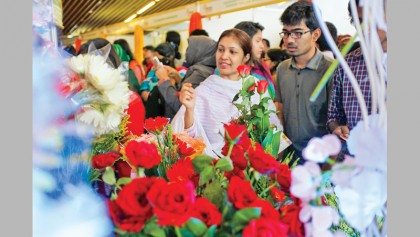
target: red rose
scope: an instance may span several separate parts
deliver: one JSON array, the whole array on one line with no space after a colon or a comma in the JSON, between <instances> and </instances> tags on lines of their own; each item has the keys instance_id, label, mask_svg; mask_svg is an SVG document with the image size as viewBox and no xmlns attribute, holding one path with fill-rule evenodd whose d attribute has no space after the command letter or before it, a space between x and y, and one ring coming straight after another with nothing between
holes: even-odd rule
<instances>
[{"instance_id":1,"label":"red rose","mask_svg":"<svg viewBox=\"0 0 420 237\"><path fill-rule=\"evenodd\" d=\"M193 210L195 202L195 191L193 183L189 181L185 181L183 182L165 183L161 183L153 187L147 195L147 198L153 207L153 212L158 218L158 224L162 226L181 226L187 222L192 215Z\"/></svg>"},{"instance_id":2,"label":"red rose","mask_svg":"<svg viewBox=\"0 0 420 237\"><path fill-rule=\"evenodd\" d=\"M280 164L274 157L269 154L265 153L264 149L259 143L255 143L255 149L251 148L248 151L248 156L251 166L257 171L262 174L267 174L278 171Z\"/></svg>"},{"instance_id":3,"label":"red rose","mask_svg":"<svg viewBox=\"0 0 420 237\"><path fill-rule=\"evenodd\" d=\"M145 120L145 124L144 126L147 131L151 133L155 133L160 132L164 129L169 122L169 119L167 118L161 117L159 116L155 118L149 118Z\"/></svg>"},{"instance_id":4,"label":"red rose","mask_svg":"<svg viewBox=\"0 0 420 237\"><path fill-rule=\"evenodd\" d=\"M114 224L119 228L126 231L133 232L138 232L142 230L146 221L143 216L139 215L131 215L124 212L118 205L115 200L112 200L106 199L106 202L108 206L108 211L111 218Z\"/></svg>"},{"instance_id":5,"label":"red rose","mask_svg":"<svg viewBox=\"0 0 420 237\"><path fill-rule=\"evenodd\" d=\"M249 205L249 207L260 207L261 209L261 217L259 218L268 218L274 220L280 220L280 214L272 205L269 201L258 198L254 202Z\"/></svg>"},{"instance_id":6,"label":"red rose","mask_svg":"<svg viewBox=\"0 0 420 237\"><path fill-rule=\"evenodd\" d=\"M289 226L289 235L295 237L301 237L305 236L305 233L304 226L300 220L299 217L299 213L301 209L298 205L282 205L280 208L281 217L281 221Z\"/></svg>"},{"instance_id":7,"label":"red rose","mask_svg":"<svg viewBox=\"0 0 420 237\"><path fill-rule=\"evenodd\" d=\"M256 86L256 83L255 83L247 89L247 92L251 92L255 90Z\"/></svg>"},{"instance_id":8,"label":"red rose","mask_svg":"<svg viewBox=\"0 0 420 237\"><path fill-rule=\"evenodd\" d=\"M129 164L125 161L122 160L118 160L114 165L116 172L118 178L127 177L131 177L131 173L132 169Z\"/></svg>"},{"instance_id":9,"label":"red rose","mask_svg":"<svg viewBox=\"0 0 420 237\"><path fill-rule=\"evenodd\" d=\"M268 81L264 80L261 80L257 82L257 90L259 94L264 94L266 91L269 84Z\"/></svg>"},{"instance_id":10,"label":"red rose","mask_svg":"<svg viewBox=\"0 0 420 237\"><path fill-rule=\"evenodd\" d=\"M131 164L135 166L147 168L151 168L157 165L161 162L162 158L155 144L149 143L145 141L143 141L131 140L127 145L125 149L126 155Z\"/></svg>"},{"instance_id":11,"label":"red rose","mask_svg":"<svg viewBox=\"0 0 420 237\"><path fill-rule=\"evenodd\" d=\"M119 159L120 155L120 154L113 152L109 152L104 154L99 154L92 157L92 167L98 169L102 169L107 167L111 167L114 163L115 161Z\"/></svg>"},{"instance_id":12,"label":"red rose","mask_svg":"<svg viewBox=\"0 0 420 237\"><path fill-rule=\"evenodd\" d=\"M201 198L197 198L197 199L194 206L194 210L192 216L193 217L200 219L202 221L209 227L213 225L218 225L220 224L222 220L222 216L217 207L211 202L208 199L199 197Z\"/></svg>"},{"instance_id":13,"label":"red rose","mask_svg":"<svg viewBox=\"0 0 420 237\"><path fill-rule=\"evenodd\" d=\"M198 186L199 175L196 173L192 163L192 160L190 158L186 157L187 158L182 158L178 160L175 164L173 164L171 168L168 169L166 175L167 173L168 180L172 182L185 181L189 181L187 180L193 181L194 185Z\"/></svg>"},{"instance_id":14,"label":"red rose","mask_svg":"<svg viewBox=\"0 0 420 237\"><path fill-rule=\"evenodd\" d=\"M244 77L249 75L250 73L252 68L250 67L252 66L241 64L243 65L238 66L237 70L241 77Z\"/></svg>"},{"instance_id":15,"label":"red rose","mask_svg":"<svg viewBox=\"0 0 420 237\"><path fill-rule=\"evenodd\" d=\"M287 232L288 234L288 227L282 223L278 220L275 220L267 218L258 218L260 219L255 219L250 221L248 225L244 228L242 235L244 237L254 237L256 236L261 237L288 237Z\"/></svg>"},{"instance_id":16,"label":"red rose","mask_svg":"<svg viewBox=\"0 0 420 237\"><path fill-rule=\"evenodd\" d=\"M257 196L255 192L252 188L250 182L248 181L243 180L236 176L233 176L230 181L230 183L228 187L228 197L229 201L233 204L235 208L240 209L246 207L247 207L257 199Z\"/></svg>"},{"instance_id":17,"label":"red rose","mask_svg":"<svg viewBox=\"0 0 420 237\"><path fill-rule=\"evenodd\" d=\"M235 124L231 122L232 123L226 124L224 124L225 134L225 141L235 141L235 144L239 142L240 142L241 139L245 139L245 137L248 137L248 133L247 130L246 125L241 125Z\"/></svg>"},{"instance_id":18,"label":"red rose","mask_svg":"<svg viewBox=\"0 0 420 237\"><path fill-rule=\"evenodd\" d=\"M234 168L237 167L242 170L246 169L247 165L248 167L248 162L245 157L245 153L244 149L240 146L235 146L237 145L233 146L230 156L231 159L233 163ZM227 156L229 148L229 144L227 143L225 143L225 145L222 149L222 154L226 156Z\"/></svg>"},{"instance_id":19,"label":"red rose","mask_svg":"<svg viewBox=\"0 0 420 237\"><path fill-rule=\"evenodd\" d=\"M154 178L145 177L139 178L134 179L129 183L124 186L119 193L116 201L117 203L125 213L132 215L143 215L147 219L151 217L153 213L152 208L147 200L146 196L149 191L151 187L157 185L161 183L167 183L161 178Z\"/></svg>"}]
</instances>

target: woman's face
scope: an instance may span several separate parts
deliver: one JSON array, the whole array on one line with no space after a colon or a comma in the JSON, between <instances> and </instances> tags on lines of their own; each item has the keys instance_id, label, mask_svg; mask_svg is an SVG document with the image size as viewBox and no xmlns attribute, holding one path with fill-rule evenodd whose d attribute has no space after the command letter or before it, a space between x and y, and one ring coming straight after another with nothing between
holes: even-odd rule
<instances>
[{"instance_id":1,"label":"woman's face","mask_svg":"<svg viewBox=\"0 0 420 237\"><path fill-rule=\"evenodd\" d=\"M238 42L236 37L230 36L225 36L219 41L216 56L216 61L217 67L220 72L220 76L225 79L234 80L239 80L239 74L237 71L237 67L242 64L246 63L249 59L249 54L245 55L243 50Z\"/></svg>"},{"instance_id":2,"label":"woman's face","mask_svg":"<svg viewBox=\"0 0 420 237\"><path fill-rule=\"evenodd\" d=\"M256 34L252 37L252 51L255 58L260 59L262 54L263 48L264 50L264 45L262 39L262 31L260 30L258 30Z\"/></svg>"}]
</instances>

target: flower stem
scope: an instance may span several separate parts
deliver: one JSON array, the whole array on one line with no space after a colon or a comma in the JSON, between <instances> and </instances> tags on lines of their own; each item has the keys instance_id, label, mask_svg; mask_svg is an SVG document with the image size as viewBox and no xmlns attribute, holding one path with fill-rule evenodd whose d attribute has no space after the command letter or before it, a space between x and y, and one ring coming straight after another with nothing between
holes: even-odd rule
<instances>
[{"instance_id":1,"label":"flower stem","mask_svg":"<svg viewBox=\"0 0 420 237\"><path fill-rule=\"evenodd\" d=\"M175 232L177 237L182 237L182 235L178 226L175 226Z\"/></svg>"},{"instance_id":2,"label":"flower stem","mask_svg":"<svg viewBox=\"0 0 420 237\"><path fill-rule=\"evenodd\" d=\"M276 184L275 183L271 185L262 191L259 195L260 199L261 197L261 195L267 192L274 187L275 187Z\"/></svg>"}]
</instances>

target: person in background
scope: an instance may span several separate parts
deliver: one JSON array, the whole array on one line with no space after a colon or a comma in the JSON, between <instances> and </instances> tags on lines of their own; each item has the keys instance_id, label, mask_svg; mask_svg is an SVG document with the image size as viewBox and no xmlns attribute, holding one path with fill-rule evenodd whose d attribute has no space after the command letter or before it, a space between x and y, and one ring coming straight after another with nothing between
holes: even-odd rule
<instances>
[{"instance_id":1,"label":"person in background","mask_svg":"<svg viewBox=\"0 0 420 237\"><path fill-rule=\"evenodd\" d=\"M215 56L217 44L214 40L206 36L190 36L188 39L188 47L186 51L186 60L189 65L191 65L182 80L180 84L190 83L194 89L195 88L215 71L216 65ZM179 100L178 93L181 86L177 87L170 82L171 75L177 74L177 71L170 67L165 66L157 69L156 76L159 78L158 87L161 94L164 98L166 103L166 109L173 111L174 116L178 111L182 104Z\"/></svg>"},{"instance_id":2,"label":"person in background","mask_svg":"<svg viewBox=\"0 0 420 237\"><path fill-rule=\"evenodd\" d=\"M264 38L262 39L263 47L263 52L261 58L265 58L264 57L266 53L270 48L270 41L268 39Z\"/></svg>"},{"instance_id":3,"label":"person in background","mask_svg":"<svg viewBox=\"0 0 420 237\"><path fill-rule=\"evenodd\" d=\"M324 74L332 63L333 60L323 55L320 50L316 48L316 41L321 36L321 31L311 3L304 1L298 1L289 6L283 13L280 18L283 28L280 35L284 40L287 52L292 57L280 63L277 69L277 81L276 94L279 105L279 116L285 127L284 131L293 143L286 152L294 152L292 163L299 157L298 164L302 164L306 161L302 158L302 151L313 137L321 137L328 134L325 124L327 120L327 114L329 97L331 89L331 81L326 85L314 102L310 102L309 98Z\"/></svg>"},{"instance_id":4,"label":"person in background","mask_svg":"<svg viewBox=\"0 0 420 237\"><path fill-rule=\"evenodd\" d=\"M251 37L252 47L252 56L250 60L250 64L252 69L250 74L261 80L265 80L269 82L268 92L273 100L275 97L275 88L273 80L268 66L261 62L261 58L263 50L262 36L262 32L264 29L264 27L258 23L249 21L244 21L237 24L234 28L239 29L244 31Z\"/></svg>"},{"instance_id":5,"label":"person in background","mask_svg":"<svg viewBox=\"0 0 420 237\"><path fill-rule=\"evenodd\" d=\"M146 118L153 118L157 116L172 117L171 111L165 110L165 101L163 97L159 91L157 85L159 80L156 74L156 70L158 69L159 65L154 62L154 66L140 86L140 94L142 98L146 108ZM159 59L162 64L170 67L174 69L174 62L175 52L172 46L168 43L160 43L155 49L154 55ZM177 84L183 78L177 77L168 77L173 85Z\"/></svg>"},{"instance_id":6,"label":"person in background","mask_svg":"<svg viewBox=\"0 0 420 237\"><path fill-rule=\"evenodd\" d=\"M274 82L276 82L277 78L276 74L276 70L279 64L283 61L290 58L291 57L287 54L286 50L284 50L276 48L270 48L265 55L264 60L264 61L267 65L269 68L273 78Z\"/></svg>"},{"instance_id":7,"label":"person in background","mask_svg":"<svg viewBox=\"0 0 420 237\"><path fill-rule=\"evenodd\" d=\"M320 51L325 55L333 59L335 58L330 46L326 40L324 34L321 34L321 35L316 42ZM325 22L332 37L335 44L337 45L338 38L337 34L337 30L334 24L330 22Z\"/></svg>"},{"instance_id":8,"label":"person in background","mask_svg":"<svg viewBox=\"0 0 420 237\"><path fill-rule=\"evenodd\" d=\"M165 42L169 43L172 47L175 52L174 61L174 65L177 67L182 65L181 58L182 57L179 51L179 47L181 42L181 37L179 33L175 31L169 31L166 33L166 37Z\"/></svg>"},{"instance_id":9,"label":"person in background","mask_svg":"<svg viewBox=\"0 0 420 237\"><path fill-rule=\"evenodd\" d=\"M279 44L279 48L285 50L286 48L286 44L285 46L284 41L282 37Z\"/></svg>"},{"instance_id":10,"label":"person in background","mask_svg":"<svg viewBox=\"0 0 420 237\"><path fill-rule=\"evenodd\" d=\"M190 36L199 35L209 36L208 32L206 30L202 29L197 29L193 30L190 34Z\"/></svg>"},{"instance_id":11,"label":"person in background","mask_svg":"<svg viewBox=\"0 0 420 237\"><path fill-rule=\"evenodd\" d=\"M129 57L129 68L133 71L137 78L139 83L141 83L145 78L145 72L143 68L138 62L135 58L132 52L128 43L125 39L118 39L114 41L114 44L117 44L121 46Z\"/></svg>"},{"instance_id":12,"label":"person in background","mask_svg":"<svg viewBox=\"0 0 420 237\"><path fill-rule=\"evenodd\" d=\"M224 123L228 123L231 119L239 116L239 112L236 106L232 102L233 98L242 89L242 80L237 70L238 66L245 64L249 65L252 58L252 41L248 34L241 30L233 28L225 31L221 34L217 44L216 59L216 64L219 71L219 75L213 74L201 83L195 90L190 83L185 83L182 87L180 95L180 99L182 106L171 122L175 132L181 132L185 131L193 137L201 137L207 145L203 153L214 157L215 153L221 155L224 144L224 138L219 134L224 134ZM275 115L270 117L270 123L277 125L281 130L281 123ZM251 99L253 104L261 102L259 94L255 94ZM268 105L269 109L275 109L273 102L269 100ZM267 91L262 97L269 97Z\"/></svg>"},{"instance_id":13,"label":"person in background","mask_svg":"<svg viewBox=\"0 0 420 237\"><path fill-rule=\"evenodd\" d=\"M362 118L361 110L352 84L344 70L340 64L332 76L333 88L331 102L328 109L328 120L326 125L330 133L334 134L341 138L343 145L342 154L349 154L346 145L346 141L351 131ZM368 114L376 113L376 111L372 111L372 106L371 89L369 81L369 77L364 56L360 46L346 55L344 59L352 71L359 86L367 107ZM387 54L387 33L382 29L378 28L377 33L384 53ZM363 9L359 4L360 0L356 0L356 3L358 10L359 19L362 24L362 15ZM352 24L354 22L350 9L350 2L348 9ZM339 155L338 159L341 160L344 156ZM386 73L386 62L384 68Z\"/></svg>"},{"instance_id":14,"label":"person in background","mask_svg":"<svg viewBox=\"0 0 420 237\"><path fill-rule=\"evenodd\" d=\"M143 48L143 52L144 58L142 63L145 73L146 76L154 66L152 60L152 59L154 55L155 49L152 45L148 45L144 47Z\"/></svg>"}]
</instances>

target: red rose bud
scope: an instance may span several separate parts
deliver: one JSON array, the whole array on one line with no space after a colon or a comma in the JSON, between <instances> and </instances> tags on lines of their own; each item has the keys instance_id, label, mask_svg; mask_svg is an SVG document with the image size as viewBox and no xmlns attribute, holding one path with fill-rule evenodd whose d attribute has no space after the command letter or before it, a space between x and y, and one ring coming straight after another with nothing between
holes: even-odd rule
<instances>
[{"instance_id":1,"label":"red rose bud","mask_svg":"<svg viewBox=\"0 0 420 237\"><path fill-rule=\"evenodd\" d=\"M92 167L98 169L102 169L113 165L116 160L119 159L120 155L120 154L112 152L108 152L110 153L103 154L99 154L92 157Z\"/></svg>"},{"instance_id":2,"label":"red rose bud","mask_svg":"<svg viewBox=\"0 0 420 237\"><path fill-rule=\"evenodd\" d=\"M244 77L249 75L251 71L251 66L242 64L243 65L238 66L237 70L242 78L243 77Z\"/></svg>"},{"instance_id":3,"label":"red rose bud","mask_svg":"<svg viewBox=\"0 0 420 237\"><path fill-rule=\"evenodd\" d=\"M251 92L255 90L256 84L257 83L253 84L252 86L248 88L247 92Z\"/></svg>"},{"instance_id":4,"label":"red rose bud","mask_svg":"<svg viewBox=\"0 0 420 237\"><path fill-rule=\"evenodd\" d=\"M159 116L155 118L150 118L145 120L145 124L144 126L147 131L151 133L161 132L166 126L169 122L169 120L168 118L160 117Z\"/></svg>"},{"instance_id":5,"label":"red rose bud","mask_svg":"<svg viewBox=\"0 0 420 237\"><path fill-rule=\"evenodd\" d=\"M240 125L232 123L228 123L230 124L224 124L225 132L225 139L230 142L231 141L235 141L236 144L242 136L246 137L248 136L247 133L246 125Z\"/></svg>"},{"instance_id":6,"label":"red rose bud","mask_svg":"<svg viewBox=\"0 0 420 237\"><path fill-rule=\"evenodd\" d=\"M259 94L264 94L266 91L269 84L268 81L264 80L261 80L257 82L257 90Z\"/></svg>"}]
</instances>

